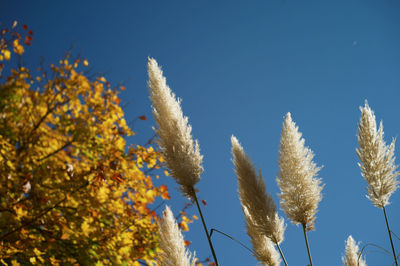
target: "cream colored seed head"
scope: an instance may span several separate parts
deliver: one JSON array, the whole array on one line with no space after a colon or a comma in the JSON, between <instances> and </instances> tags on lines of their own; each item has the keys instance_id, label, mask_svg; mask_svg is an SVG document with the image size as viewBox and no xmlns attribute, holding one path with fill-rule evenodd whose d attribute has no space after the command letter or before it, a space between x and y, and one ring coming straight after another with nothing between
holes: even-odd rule
<instances>
[{"instance_id":1,"label":"cream colored seed head","mask_svg":"<svg viewBox=\"0 0 400 266\"><path fill-rule=\"evenodd\" d=\"M382 122L381 122L378 130L374 113L366 102L364 107L360 107L361 113L361 118L358 124L358 140L360 147L356 149L357 154L361 162L359 165L362 171L362 175L368 184L368 197L377 208L382 208L389 204L389 200L391 196L396 190L398 188L399 182L397 178L400 173L396 171L397 167L395 164L394 150L395 146L395 138L389 146L387 146L383 138L384 135Z\"/></svg>"},{"instance_id":2,"label":"cream colored seed head","mask_svg":"<svg viewBox=\"0 0 400 266\"><path fill-rule=\"evenodd\" d=\"M235 166L235 170L237 177L239 190L238 190L240 199L247 223L249 225L248 219L251 219L252 231L256 232L267 237L276 244L278 244L283 241L285 228L284 220L278 216L275 203L274 202L271 195L266 192L265 183L261 175L261 173L257 175L251 160L246 154L236 137L231 136L233 160Z\"/></svg>"},{"instance_id":3,"label":"cream colored seed head","mask_svg":"<svg viewBox=\"0 0 400 266\"><path fill-rule=\"evenodd\" d=\"M322 198L321 192L323 188L321 181L317 176L320 169L312 160L314 156L313 152L308 148L304 146L304 141L296 125L292 120L290 113L288 113L285 118L282 128L280 148L278 161L280 169L279 175L277 182L280 188L281 192L279 196L281 200L281 205L288 218L295 224L301 224L305 226L307 230L314 230L315 216L317 212L318 205Z\"/></svg>"},{"instance_id":4,"label":"cream colored seed head","mask_svg":"<svg viewBox=\"0 0 400 266\"><path fill-rule=\"evenodd\" d=\"M345 252L345 256L342 257L342 261L345 266L365 266L367 265L364 259L360 256L359 255L359 248L352 236L350 235L347 240L346 243Z\"/></svg>"},{"instance_id":5,"label":"cream colored seed head","mask_svg":"<svg viewBox=\"0 0 400 266\"><path fill-rule=\"evenodd\" d=\"M196 261L195 256L186 250L183 237L181 232L174 218L173 214L168 206L166 206L163 216L162 220L158 223L159 229L160 243L160 247L161 251L157 255L157 260L161 266L194 266Z\"/></svg>"},{"instance_id":6,"label":"cream colored seed head","mask_svg":"<svg viewBox=\"0 0 400 266\"><path fill-rule=\"evenodd\" d=\"M246 211L245 213L247 224L246 223L247 233L251 240L253 248L253 255L262 265L269 266L279 266L281 261L280 256L276 249L275 250L274 244L269 238L264 235L260 235L257 231L253 230L257 227L253 223L251 217L247 216Z\"/></svg>"},{"instance_id":7,"label":"cream colored seed head","mask_svg":"<svg viewBox=\"0 0 400 266\"><path fill-rule=\"evenodd\" d=\"M194 141L191 134L191 127L188 123L188 118L183 115L180 104L180 100L176 99L175 95L168 86L162 72L155 59L148 58L148 70L149 80L148 85L153 108L153 114L158 127L156 131L159 137L157 141L171 174L179 185L184 196L193 199L194 185L198 182L203 171L202 162L202 158L197 140Z\"/></svg>"}]
</instances>

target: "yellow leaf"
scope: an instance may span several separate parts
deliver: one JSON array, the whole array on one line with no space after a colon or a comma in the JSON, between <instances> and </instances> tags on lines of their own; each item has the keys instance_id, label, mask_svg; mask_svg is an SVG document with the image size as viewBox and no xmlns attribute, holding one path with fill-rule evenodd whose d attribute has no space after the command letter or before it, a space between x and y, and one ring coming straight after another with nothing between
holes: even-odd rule
<instances>
[{"instance_id":1,"label":"yellow leaf","mask_svg":"<svg viewBox=\"0 0 400 266\"><path fill-rule=\"evenodd\" d=\"M156 164L157 160L154 158L155 159L150 159L147 166L149 168L153 168Z\"/></svg>"},{"instance_id":2,"label":"yellow leaf","mask_svg":"<svg viewBox=\"0 0 400 266\"><path fill-rule=\"evenodd\" d=\"M195 215L193 215L192 218L196 220L199 218Z\"/></svg>"},{"instance_id":3,"label":"yellow leaf","mask_svg":"<svg viewBox=\"0 0 400 266\"><path fill-rule=\"evenodd\" d=\"M59 264L58 260L53 257L50 258L51 265L59 265Z\"/></svg>"},{"instance_id":4,"label":"yellow leaf","mask_svg":"<svg viewBox=\"0 0 400 266\"><path fill-rule=\"evenodd\" d=\"M36 264L36 258L35 257L31 257L29 260L32 264Z\"/></svg>"},{"instance_id":5,"label":"yellow leaf","mask_svg":"<svg viewBox=\"0 0 400 266\"><path fill-rule=\"evenodd\" d=\"M86 66L90 65L89 64L87 59L84 59L83 61L83 65Z\"/></svg>"},{"instance_id":6,"label":"yellow leaf","mask_svg":"<svg viewBox=\"0 0 400 266\"><path fill-rule=\"evenodd\" d=\"M128 255L131 248L129 247L131 246L124 246L126 247L119 248L119 253L122 255Z\"/></svg>"},{"instance_id":7,"label":"yellow leaf","mask_svg":"<svg viewBox=\"0 0 400 266\"><path fill-rule=\"evenodd\" d=\"M26 216L28 212L23 209L24 208L19 208L16 206L14 206L14 209L17 215L17 218L20 219L25 216Z\"/></svg>"},{"instance_id":8,"label":"yellow leaf","mask_svg":"<svg viewBox=\"0 0 400 266\"><path fill-rule=\"evenodd\" d=\"M11 54L12 53L8 50L6 49L4 49L2 50L2 54L3 54L5 59L8 60L10 60Z\"/></svg>"},{"instance_id":9,"label":"yellow leaf","mask_svg":"<svg viewBox=\"0 0 400 266\"><path fill-rule=\"evenodd\" d=\"M152 202L154 200L155 192L153 190L150 190L146 191L146 199L150 202Z\"/></svg>"},{"instance_id":10,"label":"yellow leaf","mask_svg":"<svg viewBox=\"0 0 400 266\"><path fill-rule=\"evenodd\" d=\"M20 43L19 45L19 41L20 40L16 39L13 41L14 51L14 52L20 55L22 55L24 52L24 48Z\"/></svg>"},{"instance_id":11,"label":"yellow leaf","mask_svg":"<svg viewBox=\"0 0 400 266\"><path fill-rule=\"evenodd\" d=\"M186 222L184 221L183 221L179 224L181 226L179 227L183 230L181 231L189 231L189 228Z\"/></svg>"},{"instance_id":12,"label":"yellow leaf","mask_svg":"<svg viewBox=\"0 0 400 266\"><path fill-rule=\"evenodd\" d=\"M42 256L42 252L36 248L34 248L33 253L34 251L35 255L39 257L41 254Z\"/></svg>"},{"instance_id":13,"label":"yellow leaf","mask_svg":"<svg viewBox=\"0 0 400 266\"><path fill-rule=\"evenodd\" d=\"M107 200L108 195L107 191L108 192L107 188L103 186L104 187L101 187L98 191L98 195L97 193L100 202L103 203Z\"/></svg>"},{"instance_id":14,"label":"yellow leaf","mask_svg":"<svg viewBox=\"0 0 400 266\"><path fill-rule=\"evenodd\" d=\"M190 222L191 221L187 216L183 215L182 216L182 220L186 222Z\"/></svg>"},{"instance_id":15,"label":"yellow leaf","mask_svg":"<svg viewBox=\"0 0 400 266\"><path fill-rule=\"evenodd\" d=\"M84 223L81 225L81 228L84 235L87 236L89 235L89 230L90 226L89 225L88 220L85 219Z\"/></svg>"},{"instance_id":16,"label":"yellow leaf","mask_svg":"<svg viewBox=\"0 0 400 266\"><path fill-rule=\"evenodd\" d=\"M137 161L137 165L139 168L143 167L143 159L140 157L138 157L136 163Z\"/></svg>"},{"instance_id":17,"label":"yellow leaf","mask_svg":"<svg viewBox=\"0 0 400 266\"><path fill-rule=\"evenodd\" d=\"M8 160L6 163L7 165L10 169L14 169L14 166L11 161Z\"/></svg>"}]
</instances>

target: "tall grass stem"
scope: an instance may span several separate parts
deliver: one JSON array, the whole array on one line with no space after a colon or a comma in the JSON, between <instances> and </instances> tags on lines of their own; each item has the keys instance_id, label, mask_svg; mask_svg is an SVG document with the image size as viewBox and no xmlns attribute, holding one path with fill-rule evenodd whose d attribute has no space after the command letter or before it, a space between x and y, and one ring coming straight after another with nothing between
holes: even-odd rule
<instances>
[{"instance_id":1,"label":"tall grass stem","mask_svg":"<svg viewBox=\"0 0 400 266\"><path fill-rule=\"evenodd\" d=\"M309 245L307 236L306 231L306 225L304 224L301 226L303 227L303 231L306 244L308 255L310 263L310 266L313 266L311 255Z\"/></svg>"},{"instance_id":2,"label":"tall grass stem","mask_svg":"<svg viewBox=\"0 0 400 266\"><path fill-rule=\"evenodd\" d=\"M203 226L204 229L208 240L211 251L215 262L216 266L219 266L215 251L207 228L202 212L199 204L195 189L193 188L192 187L193 192L192 194L199 212L199 214L201 218Z\"/></svg>"},{"instance_id":3,"label":"tall grass stem","mask_svg":"<svg viewBox=\"0 0 400 266\"><path fill-rule=\"evenodd\" d=\"M285 258L283 253L281 249L279 244L277 243L279 242L275 242L275 246L276 245L278 249L282 259L285 265L288 266L288 265Z\"/></svg>"},{"instance_id":4,"label":"tall grass stem","mask_svg":"<svg viewBox=\"0 0 400 266\"><path fill-rule=\"evenodd\" d=\"M387 229L389 236L390 241L393 255L394 261L396 266L398 266L397 258L396 255L392 239L391 235L391 231L389 225L386 212L385 207L382 208L384 213Z\"/></svg>"}]
</instances>

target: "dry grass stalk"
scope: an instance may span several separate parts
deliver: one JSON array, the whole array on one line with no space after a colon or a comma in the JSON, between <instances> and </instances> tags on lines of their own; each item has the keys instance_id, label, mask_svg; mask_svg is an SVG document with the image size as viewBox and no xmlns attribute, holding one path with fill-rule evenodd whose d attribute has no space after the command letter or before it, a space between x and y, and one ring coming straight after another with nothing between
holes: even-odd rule
<instances>
[{"instance_id":1,"label":"dry grass stalk","mask_svg":"<svg viewBox=\"0 0 400 266\"><path fill-rule=\"evenodd\" d=\"M280 172L277 181L281 191L279 195L281 199L281 205L288 218L295 224L302 224L307 231L314 229L315 216L318 205L322 198L321 192L323 188L320 179L316 177L321 167L317 167L313 160L314 154L309 148L304 146L304 140L296 125L292 120L290 113L288 113L285 118L282 128L280 148L278 161L279 161Z\"/></svg>"},{"instance_id":2,"label":"dry grass stalk","mask_svg":"<svg viewBox=\"0 0 400 266\"><path fill-rule=\"evenodd\" d=\"M350 235L347 240L346 243L345 252L345 256L342 257L342 261L345 266L365 266L367 265L364 259L360 256L359 255L359 247L356 243L352 236Z\"/></svg>"},{"instance_id":3,"label":"dry grass stalk","mask_svg":"<svg viewBox=\"0 0 400 266\"><path fill-rule=\"evenodd\" d=\"M162 220L158 224L159 228L160 242L160 247L161 251L157 255L157 260L161 266L194 266L196 261L195 256L186 250L183 237L181 232L174 218L173 214L168 206L166 206L163 216Z\"/></svg>"},{"instance_id":4,"label":"dry grass stalk","mask_svg":"<svg viewBox=\"0 0 400 266\"><path fill-rule=\"evenodd\" d=\"M251 230L255 232L259 235L263 235L269 238L274 244L278 244L283 241L285 228L284 220L278 216L275 203L274 202L271 195L266 192L265 183L260 173L258 176L250 158L245 153L237 138L233 136L231 138L232 146L233 162L235 166L235 171L238 179L239 195L242 206L248 226L251 224Z\"/></svg>"},{"instance_id":5,"label":"dry grass stalk","mask_svg":"<svg viewBox=\"0 0 400 266\"><path fill-rule=\"evenodd\" d=\"M193 200L194 186L200 179L201 173L203 172L202 161L202 157L197 140L194 141L191 134L191 127L188 123L188 118L183 115L180 103L180 99L176 99L175 95L168 86L162 72L155 59L149 58L148 63L149 87L150 97L153 107L153 114L158 127L156 131L159 137L158 142L171 174L180 186L183 195Z\"/></svg>"},{"instance_id":6,"label":"dry grass stalk","mask_svg":"<svg viewBox=\"0 0 400 266\"><path fill-rule=\"evenodd\" d=\"M360 107L361 113L361 118L358 124L358 140L360 147L356 149L357 154L361 162L359 165L362 171L362 175L368 184L368 197L376 207L383 208L390 203L389 201L390 197L398 187L399 183L397 179L399 172L396 171L397 167L394 162L395 160L394 154L395 142L395 138L388 147L383 138L384 135L382 122L381 122L378 130L374 113L366 102L364 107Z\"/></svg>"}]
</instances>

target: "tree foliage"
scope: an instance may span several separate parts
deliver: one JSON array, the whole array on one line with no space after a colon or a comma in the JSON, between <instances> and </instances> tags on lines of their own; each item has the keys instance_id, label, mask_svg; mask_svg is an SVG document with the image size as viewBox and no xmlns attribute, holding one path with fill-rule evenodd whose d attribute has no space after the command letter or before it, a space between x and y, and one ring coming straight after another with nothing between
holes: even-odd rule
<instances>
[{"instance_id":1,"label":"tree foliage","mask_svg":"<svg viewBox=\"0 0 400 266\"><path fill-rule=\"evenodd\" d=\"M127 125L118 95L120 88L112 88L103 76L89 78L85 71L88 62L79 57L74 59L68 54L57 65L52 64L49 69L41 66L33 72L19 63L17 68L11 69L12 62L21 61L26 46L32 43L33 33L25 24L21 30L14 22L13 28L2 30L0 44L0 71L7 72L7 77L2 77L0 88L0 261L5 264L15 265L24 264L72 265L76 264L91 265L139 265L138 259L151 263L158 248L156 214L150 208L156 197L169 198L167 186L154 186L151 177L146 174L147 169L158 168L163 159L153 147L134 145L127 147L126 137L134 134Z\"/></svg>"}]
</instances>

